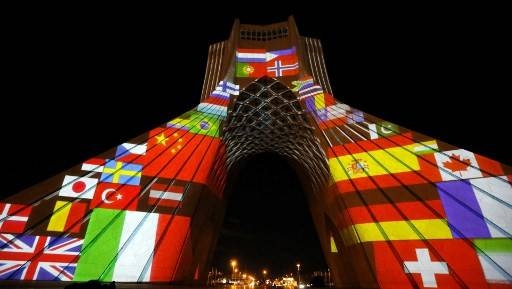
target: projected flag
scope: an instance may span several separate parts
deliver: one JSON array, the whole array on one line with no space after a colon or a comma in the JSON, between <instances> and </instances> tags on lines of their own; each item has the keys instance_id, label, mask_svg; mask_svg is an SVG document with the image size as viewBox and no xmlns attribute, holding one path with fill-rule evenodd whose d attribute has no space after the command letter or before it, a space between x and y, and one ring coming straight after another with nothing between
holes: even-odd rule
<instances>
[{"instance_id":1,"label":"projected flag","mask_svg":"<svg viewBox=\"0 0 512 289\"><path fill-rule=\"evenodd\" d=\"M0 279L5 280L42 280L69 281L73 280L77 260L83 240L75 238L55 237L41 236L0 234Z\"/></svg>"},{"instance_id":2,"label":"projected flag","mask_svg":"<svg viewBox=\"0 0 512 289\"><path fill-rule=\"evenodd\" d=\"M181 248L189 230L189 219L184 217L158 214L150 214L142 212L132 212L104 209L94 209L83 245L89 249L83 252L78 263L74 280L79 281L94 279L106 281L114 280L119 281L156 281L171 280L181 252ZM114 259L113 267L108 265ZM105 271L105 267L110 269ZM109 233L105 233L107 229Z\"/></svg>"},{"instance_id":3,"label":"projected flag","mask_svg":"<svg viewBox=\"0 0 512 289\"><path fill-rule=\"evenodd\" d=\"M26 205L13 204L7 203L0 203L0 232L15 233L22 233L24 230L29 216L31 211L31 207Z\"/></svg>"}]
</instances>

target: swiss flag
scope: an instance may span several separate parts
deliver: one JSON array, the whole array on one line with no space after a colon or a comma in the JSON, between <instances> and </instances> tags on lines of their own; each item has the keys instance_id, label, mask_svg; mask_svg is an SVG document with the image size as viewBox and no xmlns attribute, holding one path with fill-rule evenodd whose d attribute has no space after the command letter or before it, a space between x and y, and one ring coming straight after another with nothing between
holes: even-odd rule
<instances>
[{"instance_id":1,"label":"swiss flag","mask_svg":"<svg viewBox=\"0 0 512 289\"><path fill-rule=\"evenodd\" d=\"M384 289L429 288L452 289L458 288L473 289L487 288L487 284L476 253L471 243L460 239L443 240L408 241L374 242L374 254L377 277L380 287Z\"/></svg>"}]
</instances>

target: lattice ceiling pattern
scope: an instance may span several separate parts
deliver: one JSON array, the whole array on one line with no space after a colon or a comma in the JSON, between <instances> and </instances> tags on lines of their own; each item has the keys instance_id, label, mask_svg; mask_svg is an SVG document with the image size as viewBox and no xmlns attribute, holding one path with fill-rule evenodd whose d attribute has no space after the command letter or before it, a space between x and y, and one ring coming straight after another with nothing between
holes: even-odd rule
<instances>
[{"instance_id":1,"label":"lattice ceiling pattern","mask_svg":"<svg viewBox=\"0 0 512 289\"><path fill-rule=\"evenodd\" d=\"M228 117L224 132L224 139L227 150L227 164L228 170L238 161L252 155L264 152L274 152L294 161L303 168L302 172L306 172L315 191L324 187L329 177L329 171L325 155L318 140L313 133L314 128L308 122L306 113L302 107L296 95L284 85L275 79L268 77L262 77L248 85L235 100Z\"/></svg>"}]
</instances>

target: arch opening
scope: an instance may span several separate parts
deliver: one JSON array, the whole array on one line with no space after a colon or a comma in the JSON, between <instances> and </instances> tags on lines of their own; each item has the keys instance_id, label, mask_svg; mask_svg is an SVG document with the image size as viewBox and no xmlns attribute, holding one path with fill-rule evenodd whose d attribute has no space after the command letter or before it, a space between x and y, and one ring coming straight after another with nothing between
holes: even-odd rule
<instances>
[{"instance_id":1,"label":"arch opening","mask_svg":"<svg viewBox=\"0 0 512 289\"><path fill-rule=\"evenodd\" d=\"M262 269L267 269L273 277L293 274L295 278L297 261L302 264L302 275L303 281L310 279L310 272L326 270L327 266L320 245L320 241L314 226L305 190L293 165L280 154L266 152L247 157L240 161L237 167L236 173L231 173L228 178L228 189L226 199L226 210L223 227L220 232L212 263L217 269L225 271L229 266L229 261L233 258L237 259L241 270L261 274Z\"/></svg>"}]
</instances>

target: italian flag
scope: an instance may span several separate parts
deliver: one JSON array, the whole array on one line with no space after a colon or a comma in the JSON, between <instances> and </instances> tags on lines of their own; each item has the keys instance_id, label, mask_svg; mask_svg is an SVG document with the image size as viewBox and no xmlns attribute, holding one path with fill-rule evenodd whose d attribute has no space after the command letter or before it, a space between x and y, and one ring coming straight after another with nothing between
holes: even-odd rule
<instances>
[{"instance_id":1,"label":"italian flag","mask_svg":"<svg viewBox=\"0 0 512 289\"><path fill-rule=\"evenodd\" d=\"M142 212L132 211L124 211L98 208L93 211L87 230L80 257L73 281L84 281L93 279L105 281L114 281L137 282L144 281L169 281L173 280L178 261L189 230L190 218L186 217Z\"/></svg>"}]
</instances>

